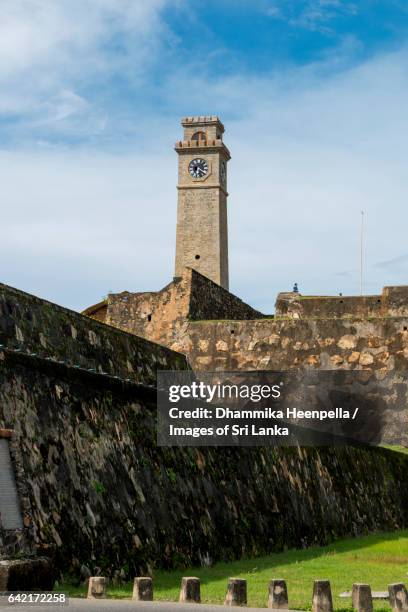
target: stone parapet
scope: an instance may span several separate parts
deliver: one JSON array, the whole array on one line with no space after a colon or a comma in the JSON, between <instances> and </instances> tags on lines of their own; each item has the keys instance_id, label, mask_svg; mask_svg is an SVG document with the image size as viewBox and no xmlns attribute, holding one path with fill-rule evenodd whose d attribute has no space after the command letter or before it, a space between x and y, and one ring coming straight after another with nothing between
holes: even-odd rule
<instances>
[{"instance_id":1,"label":"stone parapet","mask_svg":"<svg viewBox=\"0 0 408 612\"><path fill-rule=\"evenodd\" d=\"M305 296L295 292L285 292L278 294L275 306L275 316L294 319L345 318L351 319L402 316L408 316L408 286L383 287L382 294L377 295L351 296Z\"/></svg>"},{"instance_id":2,"label":"stone parapet","mask_svg":"<svg viewBox=\"0 0 408 612\"><path fill-rule=\"evenodd\" d=\"M211 125L216 124L223 128L225 128L217 115L213 115L211 116L187 116L182 118L181 123L183 127L188 126L192 124L199 125Z\"/></svg>"},{"instance_id":3,"label":"stone parapet","mask_svg":"<svg viewBox=\"0 0 408 612\"><path fill-rule=\"evenodd\" d=\"M67 365L75 366L146 384L155 384L156 369L183 369L187 366L185 357L145 339L136 337L70 310L7 286L0 283L0 346L25 353L62 362Z\"/></svg>"},{"instance_id":4,"label":"stone parapet","mask_svg":"<svg viewBox=\"0 0 408 612\"><path fill-rule=\"evenodd\" d=\"M176 279L158 292L109 294L108 298L106 323L142 337L150 339L170 347L176 347L179 352L188 352L188 337L187 330L189 321L204 319L218 320L222 319L241 320L254 319L264 316L259 312L228 291L191 268L185 268L182 277Z\"/></svg>"},{"instance_id":5,"label":"stone parapet","mask_svg":"<svg viewBox=\"0 0 408 612\"><path fill-rule=\"evenodd\" d=\"M175 150L181 152L186 150L192 153L197 153L201 152L204 154L209 148L214 149L221 149L224 155L227 160L231 159L231 155L229 150L223 142L222 139L216 139L212 138L207 140L192 140L190 139L177 141L174 146Z\"/></svg>"}]
</instances>

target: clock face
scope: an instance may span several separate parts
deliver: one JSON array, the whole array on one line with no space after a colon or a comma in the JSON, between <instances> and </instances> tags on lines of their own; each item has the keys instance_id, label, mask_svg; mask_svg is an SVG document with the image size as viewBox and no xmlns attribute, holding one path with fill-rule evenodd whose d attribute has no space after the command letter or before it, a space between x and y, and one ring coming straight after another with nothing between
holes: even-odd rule
<instances>
[{"instance_id":1,"label":"clock face","mask_svg":"<svg viewBox=\"0 0 408 612\"><path fill-rule=\"evenodd\" d=\"M197 158L192 160L189 164L189 171L190 175L194 178L202 178L207 174L208 170L208 164L203 158Z\"/></svg>"},{"instance_id":2,"label":"clock face","mask_svg":"<svg viewBox=\"0 0 408 612\"><path fill-rule=\"evenodd\" d=\"M220 172L221 181L224 183L226 182L226 163L225 161L221 161Z\"/></svg>"}]
</instances>

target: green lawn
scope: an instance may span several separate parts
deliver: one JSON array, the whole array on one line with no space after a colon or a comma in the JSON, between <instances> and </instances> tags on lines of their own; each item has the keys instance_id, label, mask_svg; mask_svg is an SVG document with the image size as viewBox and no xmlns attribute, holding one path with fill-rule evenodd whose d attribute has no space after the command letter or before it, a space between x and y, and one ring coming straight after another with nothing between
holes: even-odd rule
<instances>
[{"instance_id":1,"label":"green lawn","mask_svg":"<svg viewBox=\"0 0 408 612\"><path fill-rule=\"evenodd\" d=\"M392 533L384 533L351 539L341 540L324 547L315 547L304 550L291 550L259 558L247 559L231 563L220 563L208 568L192 568L170 572L158 571L154 572L154 598L160 600L177 600L182 576L198 576L201 580L201 594L203 603L223 603L228 577L246 578L248 582L248 606L266 607L268 582L272 578L282 578L287 581L290 609L310 610L313 579L329 579L331 583L335 610L352 610L350 601L338 598L340 592L351 589L353 582L369 583L373 590L387 590L388 583L399 582L408 583L408 530ZM122 587L108 589L108 597L131 597L132 584L128 583ZM59 585L58 590L65 590L73 596L85 595L85 587L75 588L69 585ZM386 602L375 602L375 609L391 611Z\"/></svg>"},{"instance_id":2,"label":"green lawn","mask_svg":"<svg viewBox=\"0 0 408 612\"><path fill-rule=\"evenodd\" d=\"M396 445L382 444L381 446L390 450L392 450L396 452L399 452L404 454L408 454L408 447L400 446Z\"/></svg>"}]
</instances>

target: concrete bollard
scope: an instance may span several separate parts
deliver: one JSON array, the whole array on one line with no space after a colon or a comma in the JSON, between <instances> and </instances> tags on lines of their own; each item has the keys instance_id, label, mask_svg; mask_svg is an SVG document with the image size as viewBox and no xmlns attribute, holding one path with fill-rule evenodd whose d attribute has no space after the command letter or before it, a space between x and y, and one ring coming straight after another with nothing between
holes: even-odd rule
<instances>
[{"instance_id":1,"label":"concrete bollard","mask_svg":"<svg viewBox=\"0 0 408 612\"><path fill-rule=\"evenodd\" d=\"M132 600L141 601L153 601L153 583L151 577L135 577L134 582Z\"/></svg>"},{"instance_id":2,"label":"concrete bollard","mask_svg":"<svg viewBox=\"0 0 408 612\"><path fill-rule=\"evenodd\" d=\"M388 585L389 597L390 606L394 612L408 612L408 597L406 588L403 583L397 583Z\"/></svg>"},{"instance_id":3,"label":"concrete bollard","mask_svg":"<svg viewBox=\"0 0 408 612\"><path fill-rule=\"evenodd\" d=\"M354 583L352 589L352 602L353 608L359 612L373 612L373 605L371 589L370 585L366 584Z\"/></svg>"},{"instance_id":4,"label":"concrete bollard","mask_svg":"<svg viewBox=\"0 0 408 612\"><path fill-rule=\"evenodd\" d=\"M269 582L269 587L268 608L279 609L288 609L288 598L286 582L281 579L274 579Z\"/></svg>"},{"instance_id":5,"label":"concrete bollard","mask_svg":"<svg viewBox=\"0 0 408 612\"><path fill-rule=\"evenodd\" d=\"M200 579L196 577L183 577L182 579L179 600L179 602L186 603L201 603L200 588Z\"/></svg>"},{"instance_id":6,"label":"concrete bollard","mask_svg":"<svg viewBox=\"0 0 408 612\"><path fill-rule=\"evenodd\" d=\"M227 592L225 600L224 605L229 606L245 606L247 603L247 581L244 579L234 578L230 578L228 582Z\"/></svg>"},{"instance_id":7,"label":"concrete bollard","mask_svg":"<svg viewBox=\"0 0 408 612\"><path fill-rule=\"evenodd\" d=\"M90 577L88 584L88 591L87 598L92 599L101 599L106 598L106 585L107 581L105 577L96 576L98 577Z\"/></svg>"},{"instance_id":8,"label":"concrete bollard","mask_svg":"<svg viewBox=\"0 0 408 612\"><path fill-rule=\"evenodd\" d=\"M333 606L331 589L329 580L315 580L314 583L312 605L312 612L333 612Z\"/></svg>"}]
</instances>

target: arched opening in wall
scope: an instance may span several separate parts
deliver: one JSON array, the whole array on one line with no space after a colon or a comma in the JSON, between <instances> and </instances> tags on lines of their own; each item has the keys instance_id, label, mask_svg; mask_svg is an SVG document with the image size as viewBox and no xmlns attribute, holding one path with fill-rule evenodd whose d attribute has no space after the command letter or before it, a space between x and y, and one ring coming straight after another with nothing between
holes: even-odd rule
<instances>
[{"instance_id":1,"label":"arched opening in wall","mask_svg":"<svg viewBox=\"0 0 408 612\"><path fill-rule=\"evenodd\" d=\"M203 141L207 140L207 137L205 132L201 131L198 131L194 133L191 139L191 140L196 141Z\"/></svg>"},{"instance_id":2,"label":"arched opening in wall","mask_svg":"<svg viewBox=\"0 0 408 612\"><path fill-rule=\"evenodd\" d=\"M198 254L196 254L195 257L196 260L199 260L200 259L200 255Z\"/></svg>"},{"instance_id":3,"label":"arched opening in wall","mask_svg":"<svg viewBox=\"0 0 408 612\"><path fill-rule=\"evenodd\" d=\"M147 317L148 322L151 322L152 318L152 315L150 314L148 314Z\"/></svg>"}]
</instances>

